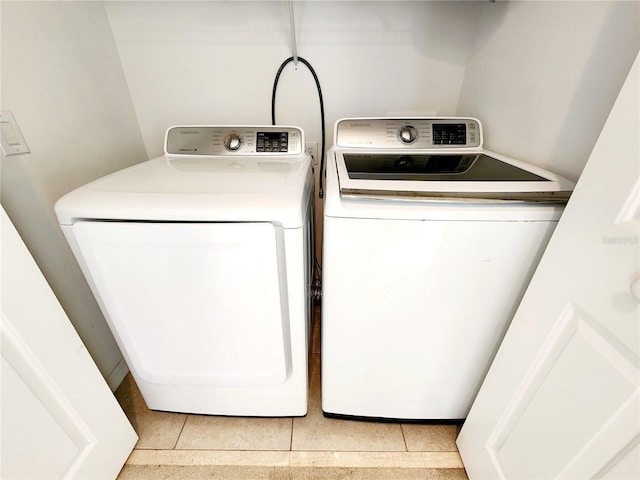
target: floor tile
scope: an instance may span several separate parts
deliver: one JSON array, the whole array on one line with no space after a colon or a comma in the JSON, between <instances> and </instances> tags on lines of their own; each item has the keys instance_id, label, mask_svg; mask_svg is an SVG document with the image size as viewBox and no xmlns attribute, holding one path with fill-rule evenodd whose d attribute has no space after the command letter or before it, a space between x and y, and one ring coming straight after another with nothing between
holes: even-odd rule
<instances>
[{"instance_id":1,"label":"floor tile","mask_svg":"<svg viewBox=\"0 0 640 480\"><path fill-rule=\"evenodd\" d=\"M323 418L321 411L312 411L304 418L294 418L294 431L292 441L292 450L353 451L405 451L405 446L400 425L384 423L353 422L345 420L329 419Z\"/></svg>"},{"instance_id":2,"label":"floor tile","mask_svg":"<svg viewBox=\"0 0 640 480\"><path fill-rule=\"evenodd\" d=\"M286 418L221 417L197 415L189 415L175 449L241 450L290 450L291 441L292 419Z\"/></svg>"},{"instance_id":3,"label":"floor tile","mask_svg":"<svg viewBox=\"0 0 640 480\"><path fill-rule=\"evenodd\" d=\"M307 452L301 452L291 451L290 466L340 467L345 468L385 467L406 468L463 468L461 458L457 452Z\"/></svg>"},{"instance_id":4,"label":"floor tile","mask_svg":"<svg viewBox=\"0 0 640 480\"><path fill-rule=\"evenodd\" d=\"M403 424L402 427L408 451L439 452L457 452L457 448L455 441L459 427L456 425L431 425L409 424Z\"/></svg>"},{"instance_id":5,"label":"floor tile","mask_svg":"<svg viewBox=\"0 0 640 480\"><path fill-rule=\"evenodd\" d=\"M183 414L153 411L149 410L135 382L129 372L114 394L139 437L135 449L171 449L175 446L186 419L187 415Z\"/></svg>"},{"instance_id":6,"label":"floor tile","mask_svg":"<svg viewBox=\"0 0 640 480\"><path fill-rule=\"evenodd\" d=\"M125 465L117 480L209 480L213 479L222 480L352 480L468 480L464 469L441 469L437 468L419 469L388 467L362 468L322 467L266 467L244 466L219 466L129 465Z\"/></svg>"},{"instance_id":7,"label":"floor tile","mask_svg":"<svg viewBox=\"0 0 640 480\"><path fill-rule=\"evenodd\" d=\"M132 465L126 464L118 476L117 480L230 480L293 480L288 467L237 466L233 465Z\"/></svg>"},{"instance_id":8,"label":"floor tile","mask_svg":"<svg viewBox=\"0 0 640 480\"><path fill-rule=\"evenodd\" d=\"M295 418L293 422L292 450L327 451L406 451L400 424L366 422L332 419L325 418L322 413L320 389L320 355L313 353L311 364L310 391L308 413L306 417Z\"/></svg>"},{"instance_id":9,"label":"floor tile","mask_svg":"<svg viewBox=\"0 0 640 480\"><path fill-rule=\"evenodd\" d=\"M229 451L213 450L134 450L127 461L128 465L223 465L250 466L288 466L290 462L290 451L243 451L233 450Z\"/></svg>"}]
</instances>

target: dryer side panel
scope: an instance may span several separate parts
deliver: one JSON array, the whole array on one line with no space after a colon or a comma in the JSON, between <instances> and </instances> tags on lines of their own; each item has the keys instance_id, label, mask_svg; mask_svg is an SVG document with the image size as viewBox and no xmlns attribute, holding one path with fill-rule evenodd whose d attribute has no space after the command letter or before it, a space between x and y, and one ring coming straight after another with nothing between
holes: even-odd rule
<instances>
[{"instance_id":1,"label":"dryer side panel","mask_svg":"<svg viewBox=\"0 0 640 480\"><path fill-rule=\"evenodd\" d=\"M285 382L290 374L291 358L287 311L281 303L287 299L281 293L281 285L286 285L284 261L279 261L277 227L269 223L170 223L92 222L78 222L72 227L77 246L76 252L101 306L136 379L154 384L228 386L255 385L277 385Z\"/></svg>"}]
</instances>

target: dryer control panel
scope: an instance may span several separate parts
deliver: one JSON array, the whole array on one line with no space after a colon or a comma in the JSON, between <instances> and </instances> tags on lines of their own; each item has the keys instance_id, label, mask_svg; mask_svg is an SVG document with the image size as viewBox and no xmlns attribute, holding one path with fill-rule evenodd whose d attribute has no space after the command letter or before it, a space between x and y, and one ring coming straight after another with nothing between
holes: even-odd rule
<instances>
[{"instance_id":1,"label":"dryer control panel","mask_svg":"<svg viewBox=\"0 0 640 480\"><path fill-rule=\"evenodd\" d=\"M339 120L336 124L335 131L335 142L336 146L347 148L397 149L419 149L482 148L482 125L477 119L465 117L411 117L409 118L356 118Z\"/></svg>"},{"instance_id":2,"label":"dryer control panel","mask_svg":"<svg viewBox=\"0 0 640 480\"><path fill-rule=\"evenodd\" d=\"M165 153L169 155L213 155L217 156L252 155L301 155L304 150L304 134L300 128L287 126L188 126L172 126L167 130L165 138Z\"/></svg>"}]
</instances>

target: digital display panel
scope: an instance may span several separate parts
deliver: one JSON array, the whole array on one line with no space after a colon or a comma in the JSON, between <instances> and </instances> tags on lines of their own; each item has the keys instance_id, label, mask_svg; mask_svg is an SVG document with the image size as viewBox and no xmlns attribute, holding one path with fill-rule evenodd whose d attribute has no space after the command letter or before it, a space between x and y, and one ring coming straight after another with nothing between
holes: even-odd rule
<instances>
[{"instance_id":1,"label":"digital display panel","mask_svg":"<svg viewBox=\"0 0 640 480\"><path fill-rule=\"evenodd\" d=\"M466 123L446 124L436 124L434 123L432 127L433 131L433 145L466 145Z\"/></svg>"},{"instance_id":2,"label":"digital display panel","mask_svg":"<svg viewBox=\"0 0 640 480\"><path fill-rule=\"evenodd\" d=\"M256 152L288 152L288 132L257 132L256 139Z\"/></svg>"}]
</instances>

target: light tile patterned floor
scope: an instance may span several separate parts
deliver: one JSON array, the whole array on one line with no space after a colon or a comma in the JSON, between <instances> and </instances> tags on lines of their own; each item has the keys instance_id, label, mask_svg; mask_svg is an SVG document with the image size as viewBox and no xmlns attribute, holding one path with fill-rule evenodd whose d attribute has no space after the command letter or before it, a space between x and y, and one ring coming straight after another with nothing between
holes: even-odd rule
<instances>
[{"instance_id":1,"label":"light tile patterned floor","mask_svg":"<svg viewBox=\"0 0 640 480\"><path fill-rule=\"evenodd\" d=\"M458 425L429 425L351 421L324 418L321 411L319 334L317 326L313 332L310 393L308 415L298 418L250 418L176 414L149 410L130 374L115 393L140 438L118 479L122 480L167 478L196 479L205 478L228 479L375 479L467 479L455 442ZM319 314L316 310L315 326L319 325Z\"/></svg>"}]
</instances>

